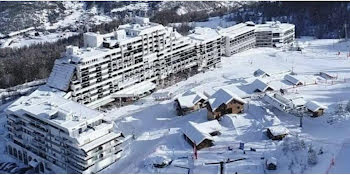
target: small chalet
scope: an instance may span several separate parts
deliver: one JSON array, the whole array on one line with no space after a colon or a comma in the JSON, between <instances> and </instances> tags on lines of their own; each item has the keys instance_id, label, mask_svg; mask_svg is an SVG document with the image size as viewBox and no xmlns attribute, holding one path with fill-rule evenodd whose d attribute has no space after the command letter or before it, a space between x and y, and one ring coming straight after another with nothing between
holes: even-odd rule
<instances>
[{"instance_id":1,"label":"small chalet","mask_svg":"<svg viewBox=\"0 0 350 175\"><path fill-rule=\"evenodd\" d=\"M276 90L271 86L269 85L265 82L260 79L257 79L253 81L250 85L252 87L252 91L255 92L263 92Z\"/></svg>"},{"instance_id":2,"label":"small chalet","mask_svg":"<svg viewBox=\"0 0 350 175\"><path fill-rule=\"evenodd\" d=\"M289 131L288 129L282 126L272 126L268 128L267 129L267 135L270 139L275 140L281 140L286 136L288 135Z\"/></svg>"},{"instance_id":3,"label":"small chalet","mask_svg":"<svg viewBox=\"0 0 350 175\"><path fill-rule=\"evenodd\" d=\"M193 92L189 94L184 94L184 95L176 99L175 102L177 113L179 115L185 115L189 113L197 110L204 107L206 102L208 98L203 93L197 92Z\"/></svg>"},{"instance_id":4,"label":"small chalet","mask_svg":"<svg viewBox=\"0 0 350 175\"><path fill-rule=\"evenodd\" d=\"M245 100L244 100L235 94L228 90L223 88L222 88L217 91L208 99L208 103L207 107L208 113L207 117L209 121L210 120L217 119L226 114L235 114L242 113L244 109Z\"/></svg>"},{"instance_id":5,"label":"small chalet","mask_svg":"<svg viewBox=\"0 0 350 175\"><path fill-rule=\"evenodd\" d=\"M337 79L337 76L327 72L320 72L319 75L323 78L327 80Z\"/></svg>"},{"instance_id":6,"label":"small chalet","mask_svg":"<svg viewBox=\"0 0 350 175\"><path fill-rule=\"evenodd\" d=\"M277 159L274 157L270 157L272 158L268 158L266 161L266 168L269 170L276 170L277 168Z\"/></svg>"},{"instance_id":7,"label":"small chalet","mask_svg":"<svg viewBox=\"0 0 350 175\"><path fill-rule=\"evenodd\" d=\"M268 73L265 71L261 69L257 69L259 70L254 71L254 73L253 73L255 77L262 77L262 78L266 77L270 77L271 75L272 74Z\"/></svg>"},{"instance_id":8,"label":"small chalet","mask_svg":"<svg viewBox=\"0 0 350 175\"><path fill-rule=\"evenodd\" d=\"M313 101L310 101L306 103L305 106L307 110L311 113L312 113L312 117L316 117L320 116L324 114L324 110L328 107L326 107L322 105L317 102Z\"/></svg>"},{"instance_id":9,"label":"small chalet","mask_svg":"<svg viewBox=\"0 0 350 175\"><path fill-rule=\"evenodd\" d=\"M300 78L289 74L288 74L284 76L284 79L292 84L296 86L299 86L304 85L304 84Z\"/></svg>"},{"instance_id":10,"label":"small chalet","mask_svg":"<svg viewBox=\"0 0 350 175\"><path fill-rule=\"evenodd\" d=\"M214 136L216 136L220 135L221 126L216 119L211 121L209 121L202 123L196 123L189 121L189 122L182 130L185 139L192 147L196 146L196 149L199 150L203 148L205 148L210 147L214 145Z\"/></svg>"}]
</instances>

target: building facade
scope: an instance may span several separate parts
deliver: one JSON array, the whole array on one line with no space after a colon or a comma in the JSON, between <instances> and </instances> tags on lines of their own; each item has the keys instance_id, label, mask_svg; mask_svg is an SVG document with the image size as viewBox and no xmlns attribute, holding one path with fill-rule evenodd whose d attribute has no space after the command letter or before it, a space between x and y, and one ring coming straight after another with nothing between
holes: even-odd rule
<instances>
[{"instance_id":1,"label":"building facade","mask_svg":"<svg viewBox=\"0 0 350 175\"><path fill-rule=\"evenodd\" d=\"M235 25L231 27L225 28L220 29L219 32L222 36L224 36L223 46L224 48L224 52L223 52L225 56L230 56L237 53L253 48L256 44L255 31L255 24L251 22L246 22L248 23L242 23Z\"/></svg>"},{"instance_id":2,"label":"building facade","mask_svg":"<svg viewBox=\"0 0 350 175\"><path fill-rule=\"evenodd\" d=\"M256 37L256 46L259 47L279 47L283 45L287 45L295 41L295 25L286 23L281 23L278 21L275 22L267 22L264 24L257 24L256 27L255 31Z\"/></svg>"},{"instance_id":3,"label":"building facade","mask_svg":"<svg viewBox=\"0 0 350 175\"><path fill-rule=\"evenodd\" d=\"M294 24L292 28L283 27L283 30L276 30L273 25L262 24L257 30L257 25L251 22L241 23L228 28L215 29L205 28L196 28L189 36L183 36L177 32L171 27L166 27L159 24L150 22L148 18L144 18L136 17L133 23L122 25L114 32L103 34L89 32L84 34L84 47L80 48L73 46L67 47L66 52L61 59L56 60L55 64L48 80L47 85L51 87L67 93L67 98L90 107L95 108L113 101L116 99L136 99L153 92L158 85L162 84L170 78L182 72L201 71L216 66L220 64L222 55L231 56L231 55L257 46L267 46L272 47L274 42L278 43L280 42L285 43L294 40ZM261 43L261 38L258 45L258 31L270 30L271 37L267 37L266 45ZM275 31L282 31L274 39ZM285 24L280 24L277 26L285 26Z\"/></svg>"},{"instance_id":4,"label":"building facade","mask_svg":"<svg viewBox=\"0 0 350 175\"><path fill-rule=\"evenodd\" d=\"M152 91L161 80L171 75L184 70L196 67L198 63L197 54L194 43L187 37L182 36L170 27L165 27L159 24L149 22L149 18L136 18L134 23L119 26L118 30L109 34L87 33L84 34L84 48L68 47L64 57L56 61L55 65L48 81L49 86L71 93L71 99L79 103L94 107L103 105L119 97L130 97L141 96Z\"/></svg>"},{"instance_id":5,"label":"building facade","mask_svg":"<svg viewBox=\"0 0 350 175\"><path fill-rule=\"evenodd\" d=\"M52 92L44 91L39 89L28 96L22 97L6 109L7 119L7 127L8 131L6 149L7 153L25 164L30 166L38 173L95 173L115 162L121 157L122 149L122 144L125 139L122 133L115 132L114 122L105 118L103 114L95 110L87 108L85 106L59 96Z\"/></svg>"}]
</instances>

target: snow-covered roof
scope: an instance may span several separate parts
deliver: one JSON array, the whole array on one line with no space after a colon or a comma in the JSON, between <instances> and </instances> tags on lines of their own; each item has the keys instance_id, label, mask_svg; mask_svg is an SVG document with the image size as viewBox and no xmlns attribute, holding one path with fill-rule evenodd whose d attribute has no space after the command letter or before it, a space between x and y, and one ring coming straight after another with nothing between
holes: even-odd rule
<instances>
[{"instance_id":1,"label":"snow-covered roof","mask_svg":"<svg viewBox=\"0 0 350 175\"><path fill-rule=\"evenodd\" d=\"M198 145L203 141L206 139L213 140L213 136L210 135L210 133L212 133L216 131L220 131L221 130L221 126L216 119L211 121L209 121L202 123L196 123L189 121L189 123L183 128L182 129L183 133L194 143L197 145Z\"/></svg>"},{"instance_id":2,"label":"snow-covered roof","mask_svg":"<svg viewBox=\"0 0 350 175\"><path fill-rule=\"evenodd\" d=\"M122 135L120 134L122 133L118 133L113 132L109 133L97 139L82 146L81 149L82 149L86 152L90 151L91 149L95 148L99 145L101 145L105 142L109 141Z\"/></svg>"},{"instance_id":3,"label":"snow-covered roof","mask_svg":"<svg viewBox=\"0 0 350 175\"><path fill-rule=\"evenodd\" d=\"M255 71L254 74L255 77L265 76L269 76L272 74L265 72L267 71L261 70L263 69L259 69Z\"/></svg>"},{"instance_id":4,"label":"snow-covered roof","mask_svg":"<svg viewBox=\"0 0 350 175\"><path fill-rule=\"evenodd\" d=\"M267 163L268 165L271 164L277 165L277 159L275 157L271 157L267 159Z\"/></svg>"},{"instance_id":5,"label":"snow-covered roof","mask_svg":"<svg viewBox=\"0 0 350 175\"><path fill-rule=\"evenodd\" d=\"M199 92L195 92L191 94L184 95L178 98L177 99L182 109L183 108L190 108L197 104L200 100L206 100L208 99L203 93Z\"/></svg>"},{"instance_id":6,"label":"snow-covered roof","mask_svg":"<svg viewBox=\"0 0 350 175\"><path fill-rule=\"evenodd\" d=\"M320 76L324 78L325 79L335 79L337 77L334 73L326 72L320 72Z\"/></svg>"},{"instance_id":7,"label":"snow-covered roof","mask_svg":"<svg viewBox=\"0 0 350 175\"><path fill-rule=\"evenodd\" d=\"M48 79L47 84L49 86L63 91L67 91L69 87L70 83L70 81L73 75L75 70L75 66L72 64L65 64L58 60L56 60L54 66L50 75Z\"/></svg>"},{"instance_id":8,"label":"snow-covered roof","mask_svg":"<svg viewBox=\"0 0 350 175\"><path fill-rule=\"evenodd\" d=\"M253 89L253 91L258 90L262 92L264 92L269 88L273 89L274 90L275 88L269 85L265 82L262 80L258 78L256 79L250 84Z\"/></svg>"},{"instance_id":9,"label":"snow-covered roof","mask_svg":"<svg viewBox=\"0 0 350 175\"><path fill-rule=\"evenodd\" d=\"M271 22L266 22L266 24L258 24L254 26L256 26L255 31L258 32L267 31L271 31L273 33L279 33L284 32L291 29L295 27L295 25L294 24L284 23L280 23L279 21L273 22L269 21Z\"/></svg>"},{"instance_id":10,"label":"snow-covered roof","mask_svg":"<svg viewBox=\"0 0 350 175\"><path fill-rule=\"evenodd\" d=\"M280 125L276 126L274 126L268 127L268 129L271 133L274 137L275 136L287 134L289 133L289 130L286 128Z\"/></svg>"},{"instance_id":11,"label":"snow-covered roof","mask_svg":"<svg viewBox=\"0 0 350 175\"><path fill-rule=\"evenodd\" d=\"M304 84L303 83L301 79L300 81L300 77L295 76L288 74L284 76L284 79L293 84L294 85Z\"/></svg>"},{"instance_id":12,"label":"snow-covered roof","mask_svg":"<svg viewBox=\"0 0 350 175\"><path fill-rule=\"evenodd\" d=\"M218 90L211 96L210 96L209 100L208 100L211 107L214 112L220 105L229 103L231 101L234 99L235 100L242 103L246 103L245 100L244 100L235 94L228 90L224 88L222 88Z\"/></svg>"},{"instance_id":13,"label":"snow-covered roof","mask_svg":"<svg viewBox=\"0 0 350 175\"><path fill-rule=\"evenodd\" d=\"M294 98L290 99L294 105L294 106L298 107L299 106L303 106L307 103L306 102L303 97L296 97L298 98Z\"/></svg>"},{"instance_id":14,"label":"snow-covered roof","mask_svg":"<svg viewBox=\"0 0 350 175\"><path fill-rule=\"evenodd\" d=\"M222 88L227 89L229 91L235 94L241 98L246 99L244 98L249 98L250 96L250 94L249 94L245 91L243 87L239 86L238 88L237 84L231 84L231 85L219 87Z\"/></svg>"},{"instance_id":15,"label":"snow-covered roof","mask_svg":"<svg viewBox=\"0 0 350 175\"><path fill-rule=\"evenodd\" d=\"M314 112L318 111L320 109L326 109L327 107L318 103L319 102L313 101L308 101L305 105L307 109L308 109Z\"/></svg>"},{"instance_id":16,"label":"snow-covered roof","mask_svg":"<svg viewBox=\"0 0 350 175\"><path fill-rule=\"evenodd\" d=\"M80 125L85 123L89 123L97 121L103 118L104 115L100 112L96 110L91 109L85 106L71 100L66 99L61 96L55 94L55 92L37 90L28 96L23 96L17 100L7 108L6 112L11 113L18 115L22 115L26 114L39 119L47 122L55 126L63 129L67 131L71 131Z\"/></svg>"},{"instance_id":17,"label":"snow-covered roof","mask_svg":"<svg viewBox=\"0 0 350 175\"><path fill-rule=\"evenodd\" d=\"M215 40L221 37L221 35L215 30L210 28L204 27L197 27L194 29L194 33L188 35L190 38L196 41L202 41L207 42Z\"/></svg>"},{"instance_id":18,"label":"snow-covered roof","mask_svg":"<svg viewBox=\"0 0 350 175\"><path fill-rule=\"evenodd\" d=\"M252 25L248 25L247 23L241 23L237 24L233 26L227 28L223 28L219 29L219 33L224 36L226 36L232 38L233 38L244 33L251 31L252 31L256 28Z\"/></svg>"},{"instance_id":19,"label":"snow-covered roof","mask_svg":"<svg viewBox=\"0 0 350 175\"><path fill-rule=\"evenodd\" d=\"M276 98L276 96L274 96L279 94L270 95L272 94L265 94L265 96L263 98L264 101L277 108L283 111L288 110L289 110L291 106L290 105L290 101L284 100L281 99L283 98Z\"/></svg>"}]
</instances>

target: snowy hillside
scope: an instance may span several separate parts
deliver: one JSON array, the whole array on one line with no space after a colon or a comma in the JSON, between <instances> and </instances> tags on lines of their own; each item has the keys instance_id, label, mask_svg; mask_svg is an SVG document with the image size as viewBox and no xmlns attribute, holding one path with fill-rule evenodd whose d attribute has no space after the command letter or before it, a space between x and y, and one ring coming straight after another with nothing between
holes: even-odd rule
<instances>
[{"instance_id":1,"label":"snowy hillside","mask_svg":"<svg viewBox=\"0 0 350 175\"><path fill-rule=\"evenodd\" d=\"M346 139L350 130L350 113L345 111L341 112L337 107L341 104L345 104L349 101L350 93L350 62L347 56L349 43L339 42L335 40L311 40L304 38L306 48L301 52L284 51L270 48L257 48L229 57L223 57L222 67L197 75L161 91L168 91L173 93L174 97L188 90L207 91L214 90L220 87L235 84L248 84L253 77L253 72L259 68L271 72L282 70L293 70L300 75L311 76L317 79L317 84L298 87L288 91L290 96L302 96L306 100L314 100L328 107L326 113L318 118L304 117L303 128L299 128L299 118L281 111L256 98L251 99L244 113L234 126L226 123L230 120L219 121L222 126L221 135L215 137L215 146L198 151L198 159L193 161L191 157L193 153L193 149L183 138L181 130L190 120L197 123L206 122L206 108L182 117L177 116L173 104L173 100L158 102L154 101L151 96L142 99L130 105L108 111L107 115L114 118L118 126L124 133L134 135L135 139L130 145L130 149L125 151L125 155L121 160L101 172L104 173L218 173L221 169L217 162L229 160L235 163L225 163L223 171L227 173L301 173L350 172L344 164L350 160L344 155L349 145ZM290 132L290 136L283 141L270 141L263 132L269 126L285 126ZM278 162L278 169L274 171L269 171L265 169L263 157L266 159L272 156L276 157ZM333 81L327 81L313 74L325 71L338 75L338 79ZM165 168L157 168L153 167L154 162L169 163ZM244 142L246 146L245 154L238 148L240 142ZM336 160L335 166L330 166L332 158ZM289 86L281 82L279 86ZM257 151L249 151L250 147Z\"/></svg>"}]
</instances>

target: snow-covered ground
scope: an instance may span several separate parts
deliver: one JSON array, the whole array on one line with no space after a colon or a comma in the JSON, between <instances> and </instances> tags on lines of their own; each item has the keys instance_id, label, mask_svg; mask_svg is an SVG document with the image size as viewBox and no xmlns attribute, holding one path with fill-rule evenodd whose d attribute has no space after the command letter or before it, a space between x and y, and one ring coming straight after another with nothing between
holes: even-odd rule
<instances>
[{"instance_id":1,"label":"snow-covered ground","mask_svg":"<svg viewBox=\"0 0 350 175\"><path fill-rule=\"evenodd\" d=\"M35 32L29 32L28 35L30 36L25 36L21 35L15 36L8 39L4 39L5 43L7 42L5 41L11 41L11 42L0 47L7 47L18 48L26 46L30 46L30 45L43 43L50 42L55 42L59 40L60 39L68 38L72 36L80 34L77 32L70 32L60 31L62 32L48 33L41 33L37 36L35 36Z\"/></svg>"},{"instance_id":2,"label":"snow-covered ground","mask_svg":"<svg viewBox=\"0 0 350 175\"><path fill-rule=\"evenodd\" d=\"M133 104L108 111L107 115L114 118L119 129L125 133L135 135L135 139L129 146L121 160L105 169L101 173L216 173L220 172L219 161L238 160L233 162L225 164L223 171L227 173L301 173L350 172L349 168L345 165L350 159L339 152L347 153L346 149L342 148L350 133L350 114L346 112L339 114L337 109L338 103L347 103L350 96L350 58L347 58L350 42L346 43L335 40L312 40L308 37L299 40L305 42L306 48L301 52L284 51L271 48L255 48L233 56L223 58L221 67L207 72L198 74L161 91L169 91L176 96L190 89L201 91L237 83L243 83L253 76L253 72L259 68L272 72L276 70L292 70L300 75L306 75L311 76L321 71L328 71L337 75L338 79L333 82L326 82L318 77L318 84L299 87L288 91L295 96L302 96L306 100L314 100L329 107L324 115L318 118L304 117L303 128L299 128L299 118L280 111L259 100L251 100L241 120L233 127L223 121L219 122L223 125L222 135L216 137L215 146L198 151L198 160L192 160L193 148L183 139L181 128L186 125L189 120L199 123L206 121L206 108L182 117L176 116L176 112L173 106L173 100L158 102L154 101L151 96L144 98ZM289 129L291 135L284 141L270 141L263 132L271 125L280 125ZM269 171L265 169L263 157L268 158L272 156L277 157L278 167L276 171ZM155 160L172 160L171 164L164 168L154 168L150 164L155 161L151 158L158 158ZM244 142L246 147L245 155L238 147L240 142ZM334 157L336 166L329 166ZM250 147L255 148L257 152L249 151Z\"/></svg>"}]
</instances>

